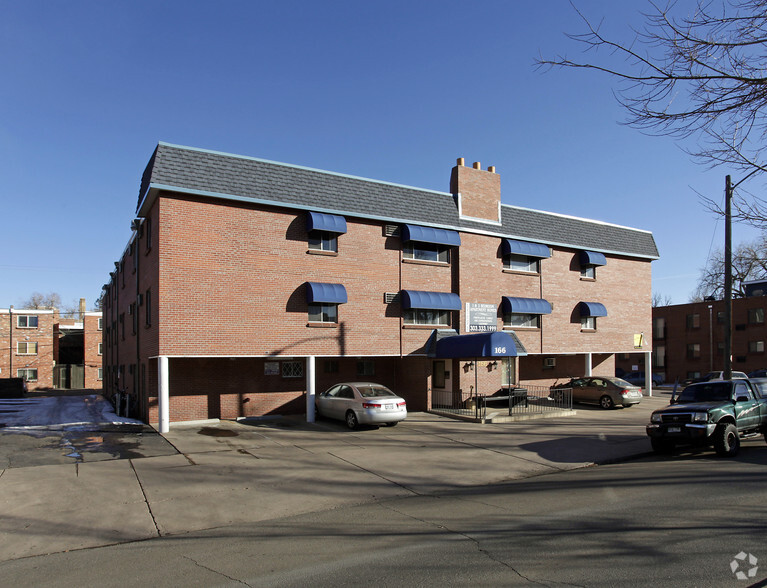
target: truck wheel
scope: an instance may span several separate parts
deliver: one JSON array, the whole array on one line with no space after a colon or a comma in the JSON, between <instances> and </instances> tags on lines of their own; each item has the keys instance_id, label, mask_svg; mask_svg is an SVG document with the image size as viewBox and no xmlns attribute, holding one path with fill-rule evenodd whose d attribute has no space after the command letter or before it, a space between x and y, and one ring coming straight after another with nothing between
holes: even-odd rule
<instances>
[{"instance_id":1,"label":"truck wheel","mask_svg":"<svg viewBox=\"0 0 767 588\"><path fill-rule=\"evenodd\" d=\"M738 453L740 445L737 429L733 423L725 423L718 426L715 433L714 441L714 445L717 455L724 457L733 457Z\"/></svg>"},{"instance_id":2,"label":"truck wheel","mask_svg":"<svg viewBox=\"0 0 767 588\"><path fill-rule=\"evenodd\" d=\"M675 442L664 439L655 438L651 438L651 442L652 448L655 453L662 454L668 454L672 453L675 447Z\"/></svg>"}]
</instances>

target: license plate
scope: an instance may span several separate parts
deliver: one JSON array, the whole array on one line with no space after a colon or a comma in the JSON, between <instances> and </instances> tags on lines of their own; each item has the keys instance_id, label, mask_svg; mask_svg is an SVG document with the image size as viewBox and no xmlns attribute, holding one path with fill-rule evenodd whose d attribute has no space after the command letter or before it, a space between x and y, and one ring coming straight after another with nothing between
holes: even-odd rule
<instances>
[{"instance_id":1,"label":"license plate","mask_svg":"<svg viewBox=\"0 0 767 588\"><path fill-rule=\"evenodd\" d=\"M672 426L667 428L667 432L670 433L677 433L681 432L681 427L677 426Z\"/></svg>"},{"instance_id":2,"label":"license plate","mask_svg":"<svg viewBox=\"0 0 767 588\"><path fill-rule=\"evenodd\" d=\"M386 404L385 406L385 410L392 410L394 409L394 405L392 404Z\"/></svg>"}]
</instances>

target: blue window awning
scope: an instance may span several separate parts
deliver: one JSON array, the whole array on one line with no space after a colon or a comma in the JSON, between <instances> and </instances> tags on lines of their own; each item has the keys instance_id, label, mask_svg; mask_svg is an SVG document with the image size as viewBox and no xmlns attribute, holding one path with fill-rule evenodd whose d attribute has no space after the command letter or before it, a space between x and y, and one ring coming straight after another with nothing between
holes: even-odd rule
<instances>
[{"instance_id":1,"label":"blue window awning","mask_svg":"<svg viewBox=\"0 0 767 588\"><path fill-rule=\"evenodd\" d=\"M347 232L347 226L345 218L342 216L316 212L308 212L307 217L307 231L317 230L343 234Z\"/></svg>"},{"instance_id":2,"label":"blue window awning","mask_svg":"<svg viewBox=\"0 0 767 588\"><path fill-rule=\"evenodd\" d=\"M584 250L580 252L580 262L581 266L602 266L606 265L606 258L604 254L596 252Z\"/></svg>"},{"instance_id":3,"label":"blue window awning","mask_svg":"<svg viewBox=\"0 0 767 588\"><path fill-rule=\"evenodd\" d=\"M306 282L307 301L309 304L316 303L342 304L347 302L347 294L344 286L341 284Z\"/></svg>"},{"instance_id":4,"label":"blue window awning","mask_svg":"<svg viewBox=\"0 0 767 588\"><path fill-rule=\"evenodd\" d=\"M509 239L502 239L502 252L504 255L511 254L521 255L538 258L549 258L551 254L548 246L542 244Z\"/></svg>"},{"instance_id":5,"label":"blue window awning","mask_svg":"<svg viewBox=\"0 0 767 588\"><path fill-rule=\"evenodd\" d=\"M503 296L502 299L502 305L504 313L529 314L551 314L552 310L551 304L546 299L541 299L514 297Z\"/></svg>"},{"instance_id":6,"label":"blue window awning","mask_svg":"<svg viewBox=\"0 0 767 588\"><path fill-rule=\"evenodd\" d=\"M437 341L435 356L439 358L470 358L493 357L515 357L525 353L519 353L512 336L506 332L496 331L496 332L471 334L448 337Z\"/></svg>"},{"instance_id":7,"label":"blue window awning","mask_svg":"<svg viewBox=\"0 0 767 588\"><path fill-rule=\"evenodd\" d=\"M607 316L607 311L604 305L600 303L596 302L580 302L579 307L581 317L602 317Z\"/></svg>"},{"instance_id":8,"label":"blue window awning","mask_svg":"<svg viewBox=\"0 0 767 588\"><path fill-rule=\"evenodd\" d=\"M461 242L459 233L457 231L406 224L401 226L401 238L403 242L414 241L439 244L451 246L460 246Z\"/></svg>"},{"instance_id":9,"label":"blue window awning","mask_svg":"<svg viewBox=\"0 0 767 588\"><path fill-rule=\"evenodd\" d=\"M402 309L423 309L446 310L461 310L462 306L460 298L457 294L451 293L432 292L408 290L401 290Z\"/></svg>"}]
</instances>

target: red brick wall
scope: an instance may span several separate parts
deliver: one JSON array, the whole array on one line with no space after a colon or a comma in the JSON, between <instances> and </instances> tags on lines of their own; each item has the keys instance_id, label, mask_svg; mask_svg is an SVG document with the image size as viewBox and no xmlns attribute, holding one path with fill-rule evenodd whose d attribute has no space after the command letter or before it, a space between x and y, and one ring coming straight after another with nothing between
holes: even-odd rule
<instances>
[{"instance_id":1,"label":"red brick wall","mask_svg":"<svg viewBox=\"0 0 767 588\"><path fill-rule=\"evenodd\" d=\"M100 314L88 313L83 320L83 334L85 377L84 387L91 389L102 389L102 381L98 376L98 371L102 366L102 355L99 354L99 345L103 343L102 336L102 331L99 327Z\"/></svg>"},{"instance_id":2,"label":"red brick wall","mask_svg":"<svg viewBox=\"0 0 767 588\"><path fill-rule=\"evenodd\" d=\"M500 175L493 172L459 165L453 168L451 179L451 193L460 194L461 204L461 214L468 217L499 221L499 204L501 200Z\"/></svg>"},{"instance_id":3,"label":"red brick wall","mask_svg":"<svg viewBox=\"0 0 767 588\"><path fill-rule=\"evenodd\" d=\"M38 377L36 382L28 382L28 390L53 388L53 340L54 318L53 311L14 309L11 316L6 309L0 313L0 367L2 371L0 378L17 377L17 370L26 368L37 369ZM38 316L38 328L17 328L17 319L19 315ZM37 342L38 351L36 355L21 355L17 353L19 341L24 342Z\"/></svg>"}]
</instances>

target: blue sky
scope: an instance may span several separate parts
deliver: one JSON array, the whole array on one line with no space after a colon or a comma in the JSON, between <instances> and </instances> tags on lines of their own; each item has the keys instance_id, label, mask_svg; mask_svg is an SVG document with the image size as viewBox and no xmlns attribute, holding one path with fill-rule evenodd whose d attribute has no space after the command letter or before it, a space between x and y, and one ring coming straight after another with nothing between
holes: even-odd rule
<instances>
[{"instance_id":1,"label":"blue sky","mask_svg":"<svg viewBox=\"0 0 767 588\"><path fill-rule=\"evenodd\" d=\"M662 259L653 263L653 290L677 303L687 302L711 248L723 242L723 224L702 208L695 190L721 201L727 169L708 170L694 163L670 138L650 137L618 123L625 117L613 96L614 80L594 72L557 70L544 73L533 67L538 54L580 56L580 49L564 33L582 31L579 18L567 0L459 2L448 0L370 2L348 1L227 1L165 0L99 1L0 0L0 175L3 181L0 275L0 307L20 304L34 292L58 292L66 306L85 296L90 309L129 238L141 174L158 141L239 154L448 192L450 171L457 157L497 166L505 203L594 219L653 231ZM644 1L575 0L580 11L619 37L629 39L631 26L641 27ZM754 230L735 226L734 241L754 239Z\"/></svg>"}]
</instances>

